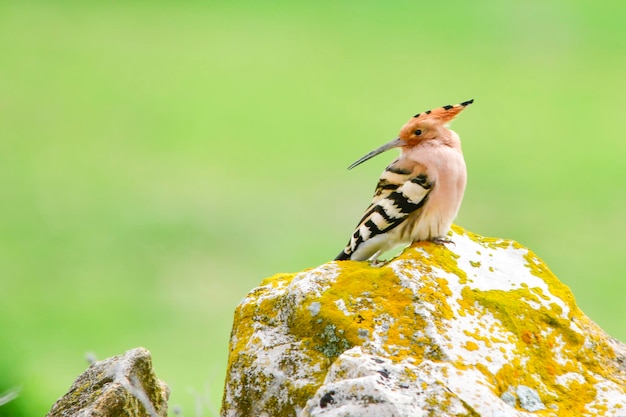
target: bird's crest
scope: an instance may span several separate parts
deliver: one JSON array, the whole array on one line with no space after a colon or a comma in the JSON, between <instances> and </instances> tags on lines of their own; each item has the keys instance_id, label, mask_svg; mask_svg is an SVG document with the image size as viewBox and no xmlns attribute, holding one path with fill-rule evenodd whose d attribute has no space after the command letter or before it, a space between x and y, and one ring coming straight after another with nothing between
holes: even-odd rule
<instances>
[{"instance_id":1,"label":"bird's crest","mask_svg":"<svg viewBox=\"0 0 626 417\"><path fill-rule=\"evenodd\" d=\"M416 114L413 118L414 121L416 119L420 121L435 120L441 123L448 123L466 107L473 103L473 99L467 101L454 105L447 105L430 110L420 113Z\"/></svg>"}]
</instances>

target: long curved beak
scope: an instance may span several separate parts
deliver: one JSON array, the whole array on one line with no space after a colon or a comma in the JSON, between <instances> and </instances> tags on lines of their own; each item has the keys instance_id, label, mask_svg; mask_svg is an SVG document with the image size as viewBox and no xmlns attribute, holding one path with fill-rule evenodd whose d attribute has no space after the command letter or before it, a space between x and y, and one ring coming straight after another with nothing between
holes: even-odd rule
<instances>
[{"instance_id":1,"label":"long curved beak","mask_svg":"<svg viewBox=\"0 0 626 417\"><path fill-rule=\"evenodd\" d=\"M372 158L388 150L395 148L400 147L404 145L403 141L399 137L393 140L370 152L349 166L348 169L351 169Z\"/></svg>"}]
</instances>

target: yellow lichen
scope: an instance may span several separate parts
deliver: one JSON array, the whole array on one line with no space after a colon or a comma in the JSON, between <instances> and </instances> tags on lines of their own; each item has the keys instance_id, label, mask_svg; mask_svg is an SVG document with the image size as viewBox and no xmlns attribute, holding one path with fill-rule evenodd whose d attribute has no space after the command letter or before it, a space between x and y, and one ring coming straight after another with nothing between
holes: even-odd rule
<instances>
[{"instance_id":1,"label":"yellow lichen","mask_svg":"<svg viewBox=\"0 0 626 417\"><path fill-rule=\"evenodd\" d=\"M479 349L479 347L476 343L471 341L467 341L464 346L466 350L474 351Z\"/></svg>"},{"instance_id":2,"label":"yellow lichen","mask_svg":"<svg viewBox=\"0 0 626 417\"><path fill-rule=\"evenodd\" d=\"M466 330L463 331L466 336L470 337L475 340L479 340L483 342L484 342L485 346L489 348L492 347L492 341L491 336L489 337L481 335L481 332L476 329L472 330L474 331Z\"/></svg>"},{"instance_id":3,"label":"yellow lichen","mask_svg":"<svg viewBox=\"0 0 626 417\"><path fill-rule=\"evenodd\" d=\"M385 356L395 362L411 359L417 366L425 357L434 361L447 361L446 350L453 347L433 343L424 330L428 325L436 329L446 329L448 320L454 320L454 312L449 301L452 294L449 280L441 276L440 271L455 275L462 287L457 309L459 316L476 316L478 325L473 329L465 329L465 334L469 339L462 346L471 352L486 348L510 359L495 374L484 364L470 365L492 380L497 396L522 384L536 389L545 405L558 407L560 415L583 415L585 405L596 398L595 384L599 376L620 383L614 376L618 372L606 364L615 354L593 324L577 307L570 290L556 278L539 258L515 242L479 237L454 225L453 232L466 236L489 249L511 248L525 252L526 266L532 274L547 283L548 291L523 283L515 290L479 290L469 287L466 273L457 266L458 256L445 247L418 241L395 258L395 268L403 268L419 278L407 287L389 264L375 268L366 262L345 261L335 264L340 273L328 279L328 285L320 285L316 296L311 294L302 302L291 301L283 297L268 297L272 291L285 291L298 274L278 274L263 281L262 286L252 291L236 310L228 368L251 369L255 359L249 352L264 342L254 335L257 329L284 321L297 344L293 346L307 366L315 370L311 384L288 384L292 404L273 403L269 405L279 415L290 407L302 407L321 384L328 368L339 355L352 346L369 346L374 338L384 341L376 353ZM258 401L265 387L274 383L269 376L241 372L239 384L248 388L257 387L237 398L240 412ZM295 374L301 363L287 361L278 365L285 375ZM415 304L419 299L420 304L432 306L425 316L415 311ZM459 372L470 367L458 354L454 364ZM567 373L576 373L581 378L570 380L565 386L558 383ZM492 315L497 321L488 326L479 319L483 315ZM417 380L417 375L405 368L405 377L411 381ZM494 364L494 356L485 356L485 361ZM481 267L480 261L469 261L473 267ZM554 302L554 298L562 300L567 309ZM287 314L278 315L288 304L290 309ZM547 408L536 415L551 415ZM597 406L598 415L602 414L601 406Z\"/></svg>"},{"instance_id":4,"label":"yellow lichen","mask_svg":"<svg viewBox=\"0 0 626 417\"><path fill-rule=\"evenodd\" d=\"M580 371L573 361L566 361L564 365L559 357L587 357L587 366L591 365L592 372L601 372L597 365L589 362L598 355L583 347L584 337L570 328L569 320L563 318L561 308L551 303L551 310L543 306L536 310L529 304L518 301L522 299L538 302L537 294L542 295L538 290L519 289L511 291L463 291L463 296L467 303L472 304L477 303L489 309L500 321L504 329L516 335L518 339L509 339L516 343L515 359L510 363L503 366L495 376L499 395L516 385L536 386L537 378L553 392L560 392L559 401L559 408L575 411L576 404L582 404L595 398L595 388L587 373L587 383L582 384L579 391L587 393L585 397L560 390L556 385L556 377L567 373ZM545 392L539 392L545 404L555 399ZM559 344L555 339L558 338L566 344L557 352L553 349ZM520 358L526 358L524 365L520 364ZM575 315L581 314L578 310Z\"/></svg>"}]
</instances>

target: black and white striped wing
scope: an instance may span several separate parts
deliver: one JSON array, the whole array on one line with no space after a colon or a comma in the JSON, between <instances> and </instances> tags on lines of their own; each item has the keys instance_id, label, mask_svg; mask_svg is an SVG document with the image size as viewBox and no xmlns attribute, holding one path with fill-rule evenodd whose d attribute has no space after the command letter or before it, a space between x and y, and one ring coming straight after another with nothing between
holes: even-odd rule
<instances>
[{"instance_id":1,"label":"black and white striped wing","mask_svg":"<svg viewBox=\"0 0 626 417\"><path fill-rule=\"evenodd\" d=\"M406 220L409 215L421 209L427 200L432 184L428 179L423 169L402 169L393 164L385 170L379 181L372 203L366 211L346 247L335 260L351 259L352 254L372 239L388 232ZM370 256L377 252L377 248L372 248Z\"/></svg>"}]
</instances>

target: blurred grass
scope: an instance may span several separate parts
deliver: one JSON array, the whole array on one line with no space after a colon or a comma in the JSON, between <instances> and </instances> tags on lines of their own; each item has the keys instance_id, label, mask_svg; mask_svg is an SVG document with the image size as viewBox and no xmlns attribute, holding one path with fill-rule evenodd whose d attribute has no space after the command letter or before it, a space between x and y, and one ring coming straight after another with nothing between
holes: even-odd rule
<instances>
[{"instance_id":1,"label":"blurred grass","mask_svg":"<svg viewBox=\"0 0 626 417\"><path fill-rule=\"evenodd\" d=\"M157 374L172 387L171 405L180 404L187 416L194 414L195 393L204 392L219 408L233 309L246 292L272 273L299 270L331 260L341 249L370 198L377 176L393 155L382 156L349 173L344 168L359 156L392 138L410 115L433 107L474 98L477 102L453 124L463 139L470 179L458 224L483 235L512 238L533 249L574 292L582 309L612 335L626 341L625 267L623 263L626 201L625 130L626 55L625 2L596 4L579 1L501 2L495 0L474 2L213 2L3 2L0 6L0 190L0 392L22 385L19 399L0 409L0 415L43 415L85 367L85 352L104 358L140 345L152 351Z\"/></svg>"}]
</instances>

